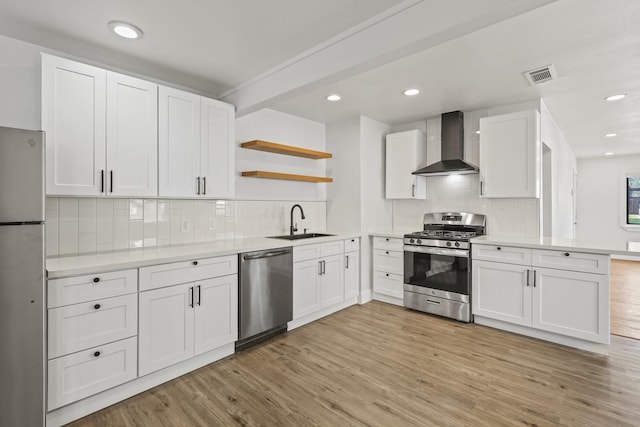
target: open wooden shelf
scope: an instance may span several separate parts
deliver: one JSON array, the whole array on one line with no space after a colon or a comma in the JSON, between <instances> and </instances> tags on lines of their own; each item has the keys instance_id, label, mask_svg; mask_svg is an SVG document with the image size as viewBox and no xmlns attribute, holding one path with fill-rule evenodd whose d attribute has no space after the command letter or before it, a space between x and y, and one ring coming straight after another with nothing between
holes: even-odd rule
<instances>
[{"instance_id":1,"label":"open wooden shelf","mask_svg":"<svg viewBox=\"0 0 640 427\"><path fill-rule=\"evenodd\" d=\"M321 159L332 158L332 154L330 153L312 150L291 146L260 140L253 140L241 144L241 147L244 148L268 152L305 158L314 159Z\"/></svg>"},{"instance_id":2,"label":"open wooden shelf","mask_svg":"<svg viewBox=\"0 0 640 427\"><path fill-rule=\"evenodd\" d=\"M311 176L291 174L280 173L264 171L244 171L241 176L259 178L298 181L312 182L319 183L324 183L333 182L332 178L325 177Z\"/></svg>"}]
</instances>

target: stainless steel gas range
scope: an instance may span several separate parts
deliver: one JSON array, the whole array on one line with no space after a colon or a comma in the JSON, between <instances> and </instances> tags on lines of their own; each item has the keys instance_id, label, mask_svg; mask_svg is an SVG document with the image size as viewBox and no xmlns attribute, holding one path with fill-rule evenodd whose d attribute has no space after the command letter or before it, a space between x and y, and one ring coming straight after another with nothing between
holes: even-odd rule
<instances>
[{"instance_id":1,"label":"stainless steel gas range","mask_svg":"<svg viewBox=\"0 0 640 427\"><path fill-rule=\"evenodd\" d=\"M471 282L469 266L469 239L485 233L486 219L484 215L460 212L428 213L424 215L423 230L404 235L404 307L416 310L448 317L465 322L471 322L470 296L471 292Z\"/></svg>"}]
</instances>

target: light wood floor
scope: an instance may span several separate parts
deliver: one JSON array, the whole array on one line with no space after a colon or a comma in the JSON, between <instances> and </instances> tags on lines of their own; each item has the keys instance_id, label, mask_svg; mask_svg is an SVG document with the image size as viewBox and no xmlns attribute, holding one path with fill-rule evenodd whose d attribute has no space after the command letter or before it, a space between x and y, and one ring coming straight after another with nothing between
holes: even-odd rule
<instances>
[{"instance_id":1,"label":"light wood floor","mask_svg":"<svg viewBox=\"0 0 640 427\"><path fill-rule=\"evenodd\" d=\"M640 340L640 262L635 261L617 260L611 260L610 304L611 316L611 333L617 335L629 337Z\"/></svg>"},{"instance_id":2,"label":"light wood floor","mask_svg":"<svg viewBox=\"0 0 640 427\"><path fill-rule=\"evenodd\" d=\"M576 426L638 426L640 422L640 341L612 336L611 354L606 357L477 325L461 323L378 302L372 302L362 306L354 306L316 322L304 326L259 346L234 355L75 422L73 426L369 426L542 426L553 425Z\"/></svg>"}]
</instances>

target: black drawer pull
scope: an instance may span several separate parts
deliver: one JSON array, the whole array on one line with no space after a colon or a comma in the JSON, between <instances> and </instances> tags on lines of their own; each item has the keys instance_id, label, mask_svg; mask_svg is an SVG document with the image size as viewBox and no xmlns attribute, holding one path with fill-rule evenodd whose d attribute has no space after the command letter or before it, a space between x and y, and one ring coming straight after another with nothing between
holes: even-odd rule
<instances>
[{"instance_id":1,"label":"black drawer pull","mask_svg":"<svg viewBox=\"0 0 640 427\"><path fill-rule=\"evenodd\" d=\"M389 238L384 239L388 242L389 240Z\"/></svg>"},{"instance_id":2,"label":"black drawer pull","mask_svg":"<svg viewBox=\"0 0 640 427\"><path fill-rule=\"evenodd\" d=\"M388 255L390 253L388 251L384 251L386 252L384 253Z\"/></svg>"},{"instance_id":3,"label":"black drawer pull","mask_svg":"<svg viewBox=\"0 0 640 427\"><path fill-rule=\"evenodd\" d=\"M99 357L101 354L101 352L99 351L97 351L93 353L94 358L95 357Z\"/></svg>"},{"instance_id":4,"label":"black drawer pull","mask_svg":"<svg viewBox=\"0 0 640 427\"><path fill-rule=\"evenodd\" d=\"M502 248L501 247L497 247L497 249L499 252Z\"/></svg>"},{"instance_id":5,"label":"black drawer pull","mask_svg":"<svg viewBox=\"0 0 640 427\"><path fill-rule=\"evenodd\" d=\"M564 256L569 257L570 255L570 253L569 252L565 252L564 255Z\"/></svg>"},{"instance_id":6,"label":"black drawer pull","mask_svg":"<svg viewBox=\"0 0 640 427\"><path fill-rule=\"evenodd\" d=\"M389 274L388 273L384 274L387 276L385 277L389 277Z\"/></svg>"},{"instance_id":7,"label":"black drawer pull","mask_svg":"<svg viewBox=\"0 0 640 427\"><path fill-rule=\"evenodd\" d=\"M96 283L100 282L100 278L99 277L95 277L94 279L93 277L93 282Z\"/></svg>"},{"instance_id":8,"label":"black drawer pull","mask_svg":"<svg viewBox=\"0 0 640 427\"><path fill-rule=\"evenodd\" d=\"M95 304L93 308L96 310L100 309L101 308L101 304Z\"/></svg>"},{"instance_id":9,"label":"black drawer pull","mask_svg":"<svg viewBox=\"0 0 640 427\"><path fill-rule=\"evenodd\" d=\"M199 265L198 264L198 261L194 261L191 263L195 266Z\"/></svg>"}]
</instances>

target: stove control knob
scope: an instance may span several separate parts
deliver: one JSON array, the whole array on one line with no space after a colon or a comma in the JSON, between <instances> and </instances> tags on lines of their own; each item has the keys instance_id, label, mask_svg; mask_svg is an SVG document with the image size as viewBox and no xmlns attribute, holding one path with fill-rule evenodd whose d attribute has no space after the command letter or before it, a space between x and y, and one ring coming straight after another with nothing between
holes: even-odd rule
<instances>
[{"instance_id":1,"label":"stove control knob","mask_svg":"<svg viewBox=\"0 0 640 427\"><path fill-rule=\"evenodd\" d=\"M419 244L423 243L422 242L422 240L418 239L416 243Z\"/></svg>"},{"instance_id":2,"label":"stove control knob","mask_svg":"<svg viewBox=\"0 0 640 427\"><path fill-rule=\"evenodd\" d=\"M414 239L412 237L409 241L410 243L414 243Z\"/></svg>"},{"instance_id":3,"label":"stove control knob","mask_svg":"<svg viewBox=\"0 0 640 427\"><path fill-rule=\"evenodd\" d=\"M458 247L460 247L460 243L459 242L455 242L455 246Z\"/></svg>"},{"instance_id":4,"label":"stove control knob","mask_svg":"<svg viewBox=\"0 0 640 427\"><path fill-rule=\"evenodd\" d=\"M446 241L446 246L450 247L451 245L452 247L452 244L449 240L447 243Z\"/></svg>"}]
</instances>

